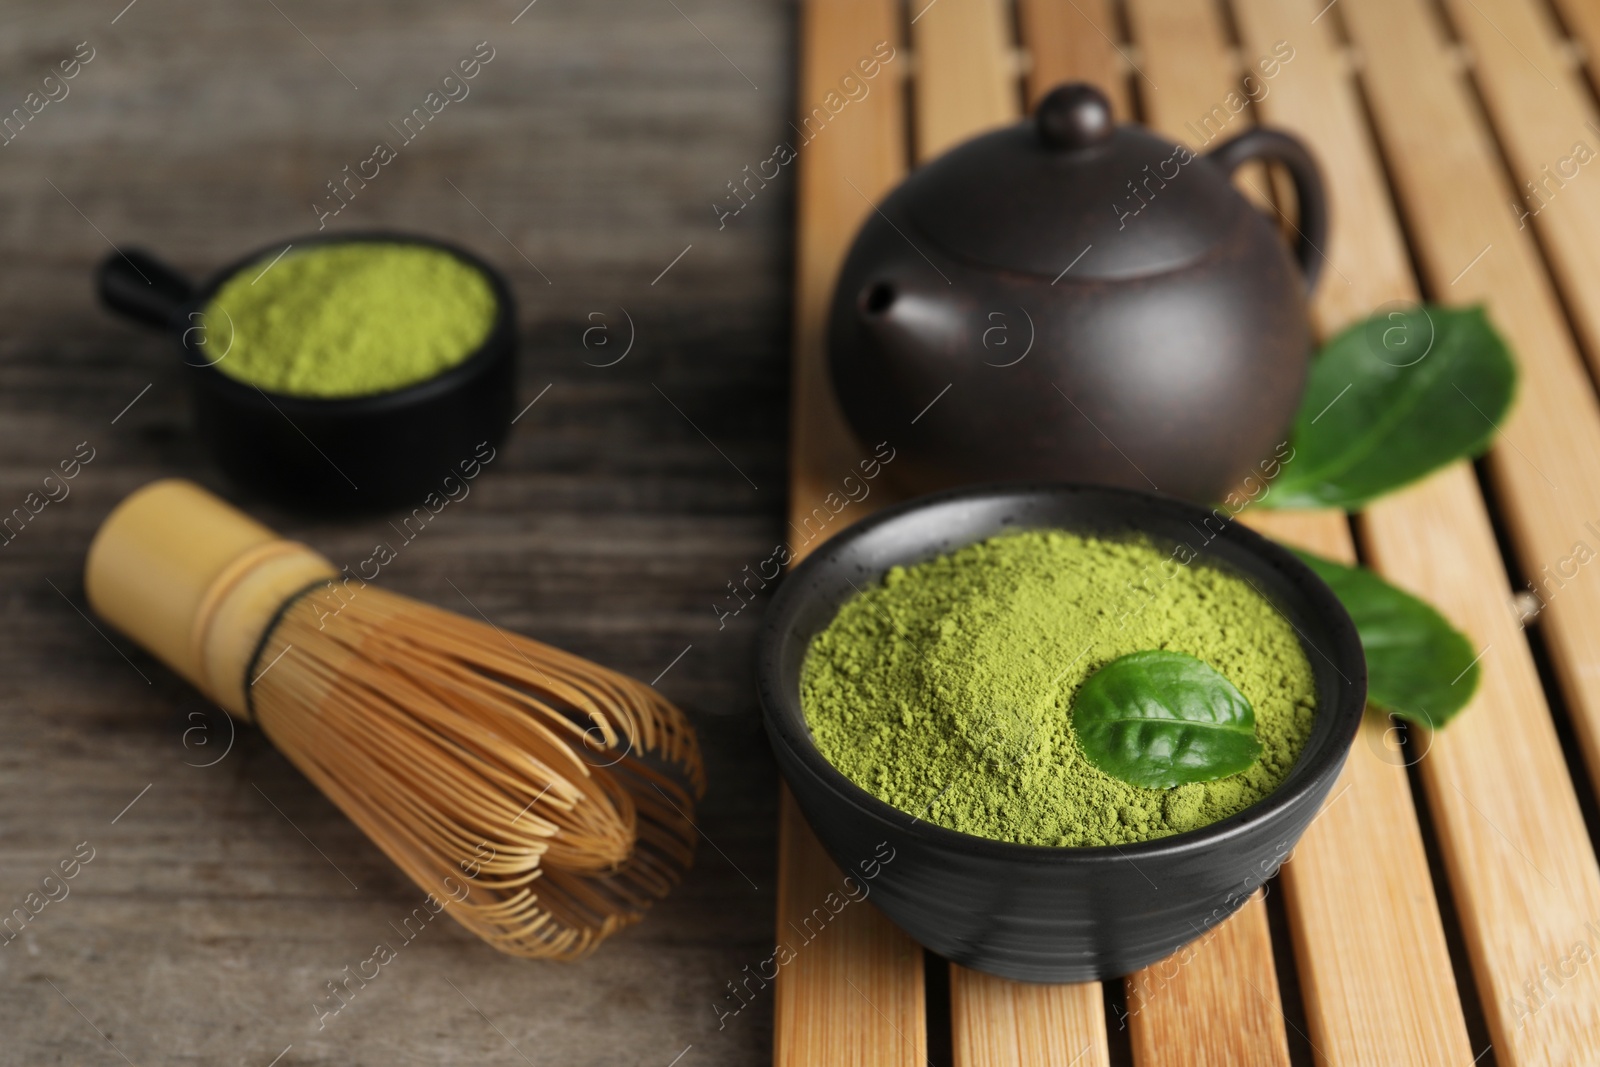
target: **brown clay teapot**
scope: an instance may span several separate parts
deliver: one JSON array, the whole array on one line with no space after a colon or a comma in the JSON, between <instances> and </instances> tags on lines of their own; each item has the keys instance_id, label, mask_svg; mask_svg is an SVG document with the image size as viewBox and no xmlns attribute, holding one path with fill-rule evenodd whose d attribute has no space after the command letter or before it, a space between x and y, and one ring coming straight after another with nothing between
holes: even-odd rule
<instances>
[{"instance_id":1,"label":"brown clay teapot","mask_svg":"<svg viewBox=\"0 0 1600 1067\"><path fill-rule=\"evenodd\" d=\"M1301 143L1283 132L1257 127L1200 155L1135 125L1114 125L1105 96L1086 84L1069 84L1049 93L1030 120L974 138L915 171L867 218L842 269L832 303L828 345L834 386L846 416L862 439L893 444L897 478L914 490L996 479L1064 480L1153 489L1204 503L1217 502L1284 442L1305 385L1311 342L1306 303L1324 257L1328 210L1318 168ZM1291 251L1271 220L1234 190L1229 177L1244 162L1260 159L1284 165L1296 191L1298 244Z\"/></svg>"}]
</instances>

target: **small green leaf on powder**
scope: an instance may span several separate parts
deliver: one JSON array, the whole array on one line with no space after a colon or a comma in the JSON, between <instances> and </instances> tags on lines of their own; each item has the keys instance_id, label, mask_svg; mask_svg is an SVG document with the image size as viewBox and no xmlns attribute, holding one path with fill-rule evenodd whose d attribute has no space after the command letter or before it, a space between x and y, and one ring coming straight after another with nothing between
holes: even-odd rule
<instances>
[{"instance_id":1,"label":"small green leaf on powder","mask_svg":"<svg viewBox=\"0 0 1600 1067\"><path fill-rule=\"evenodd\" d=\"M1237 688L1211 666L1193 656L1165 650L1146 650L1123 656L1101 667L1082 684L1074 700L1072 716L1078 739L1089 761L1105 773L1135 786L1159 788L1218 779L1245 770L1257 760L1262 749L1254 733L1254 710Z\"/></svg>"}]
</instances>

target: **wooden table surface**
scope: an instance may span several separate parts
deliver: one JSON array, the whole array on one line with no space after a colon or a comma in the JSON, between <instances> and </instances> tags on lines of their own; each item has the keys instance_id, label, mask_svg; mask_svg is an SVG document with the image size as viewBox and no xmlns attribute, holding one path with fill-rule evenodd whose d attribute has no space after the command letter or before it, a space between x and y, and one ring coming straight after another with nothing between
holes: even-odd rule
<instances>
[{"instance_id":1,"label":"wooden table surface","mask_svg":"<svg viewBox=\"0 0 1600 1067\"><path fill-rule=\"evenodd\" d=\"M190 0L6 5L0 15L0 115L20 106L75 49L93 57L0 151L0 515L23 503L61 459L93 453L64 498L44 506L0 551L0 913L21 906L62 859L92 854L68 888L0 949L0 1064L102 1064L752 1064L771 1055L771 1000L717 1024L724 985L769 953L774 898L775 773L758 722L750 667L757 606L718 620L728 582L769 554L784 526L792 174L782 174L736 215L718 216L729 181L770 156L793 111L793 11L787 4L700 0L511 0L449 4L252 0L225 7ZM384 571L387 587L467 612L451 581L494 621L651 680L687 709L699 728L712 786L698 820L708 839L687 882L647 920L576 966L520 961L493 952L448 922L428 930L333 1017L326 984L363 959L418 902L418 891L264 740L229 722L149 656L88 622L79 572L92 530L121 496L161 474L192 476L338 561L356 560L393 535L384 516L332 523L283 515L229 489L198 448L173 346L102 312L91 295L91 270L113 248L144 247L199 275L252 248L314 229L326 182L355 164L484 40L495 58L328 226L407 228L459 241L508 271L520 304L522 416L486 474Z\"/></svg>"}]
</instances>

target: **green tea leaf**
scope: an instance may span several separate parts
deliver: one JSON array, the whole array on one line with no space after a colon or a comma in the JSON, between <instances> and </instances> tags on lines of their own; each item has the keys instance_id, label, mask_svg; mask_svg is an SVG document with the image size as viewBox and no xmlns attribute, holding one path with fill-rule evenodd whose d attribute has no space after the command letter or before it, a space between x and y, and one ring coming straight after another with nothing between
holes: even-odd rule
<instances>
[{"instance_id":1,"label":"green tea leaf","mask_svg":"<svg viewBox=\"0 0 1600 1067\"><path fill-rule=\"evenodd\" d=\"M1331 587L1354 621L1367 659L1369 702L1407 720L1433 729L1444 725L1467 704L1479 683L1480 669L1471 643L1429 604L1392 586L1368 569L1341 565L1299 550L1295 553Z\"/></svg>"},{"instance_id":2,"label":"green tea leaf","mask_svg":"<svg viewBox=\"0 0 1600 1067\"><path fill-rule=\"evenodd\" d=\"M1291 435L1294 453L1261 502L1264 507L1295 508L1337 507L1356 511L1376 498L1415 481L1441 467L1485 450L1510 406L1516 387L1517 371L1505 343L1489 323L1482 307L1458 308L1424 305L1380 315L1348 328L1326 344L1312 366L1308 386Z\"/></svg>"},{"instance_id":3,"label":"green tea leaf","mask_svg":"<svg viewBox=\"0 0 1600 1067\"><path fill-rule=\"evenodd\" d=\"M1073 724L1088 760L1105 773L1136 786L1159 788L1217 779L1243 771L1255 762L1262 749L1254 734L1254 711L1247 700L1228 680L1205 662L1183 653L1149 649L1125 655L1101 667L1081 685L1073 703Z\"/></svg>"}]
</instances>

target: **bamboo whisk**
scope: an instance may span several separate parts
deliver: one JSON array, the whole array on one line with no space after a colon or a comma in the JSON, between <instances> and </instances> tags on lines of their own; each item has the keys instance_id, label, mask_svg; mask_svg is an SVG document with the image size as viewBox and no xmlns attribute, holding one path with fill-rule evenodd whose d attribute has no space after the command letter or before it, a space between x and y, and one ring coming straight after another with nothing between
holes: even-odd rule
<instances>
[{"instance_id":1,"label":"bamboo whisk","mask_svg":"<svg viewBox=\"0 0 1600 1067\"><path fill-rule=\"evenodd\" d=\"M90 603L98 614L167 663L238 719L255 725L404 871L468 929L505 953L575 960L642 914L676 882L693 859L693 804L705 788L696 736L683 714L647 685L542 643L391 593L343 573L304 545L283 540L191 482L174 479L153 483L132 494L107 517L89 550L85 579Z\"/></svg>"}]
</instances>

